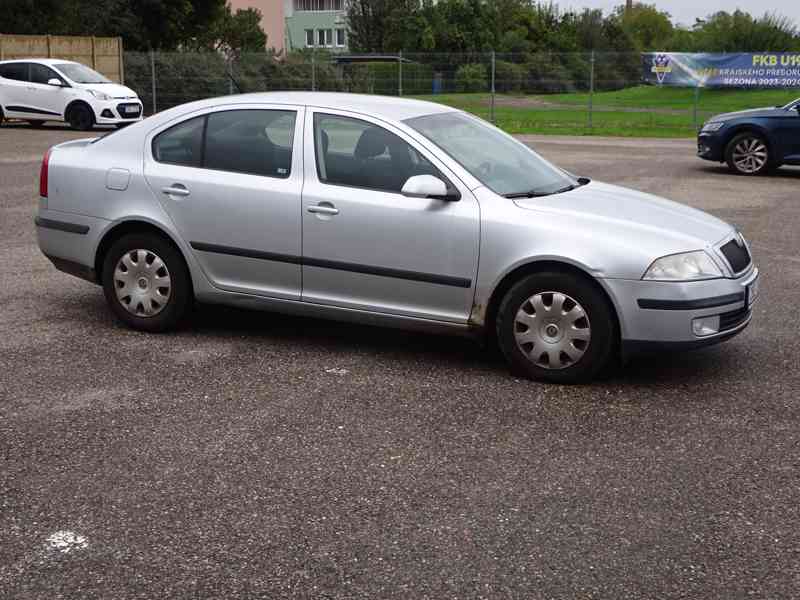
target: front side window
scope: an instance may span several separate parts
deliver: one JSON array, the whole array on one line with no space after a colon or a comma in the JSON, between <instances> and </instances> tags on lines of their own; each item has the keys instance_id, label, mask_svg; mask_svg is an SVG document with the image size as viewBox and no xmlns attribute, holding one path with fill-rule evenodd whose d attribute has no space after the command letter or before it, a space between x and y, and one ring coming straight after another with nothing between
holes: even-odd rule
<instances>
[{"instance_id":1,"label":"front side window","mask_svg":"<svg viewBox=\"0 0 800 600\"><path fill-rule=\"evenodd\" d=\"M0 77L7 79L18 81L28 81L28 73L29 69L28 67L29 63L8 63L0 65Z\"/></svg>"},{"instance_id":2,"label":"front side window","mask_svg":"<svg viewBox=\"0 0 800 600\"><path fill-rule=\"evenodd\" d=\"M105 84L112 83L109 79L90 68L78 63L61 63L53 65L69 79L76 83L83 84Z\"/></svg>"},{"instance_id":3,"label":"front side window","mask_svg":"<svg viewBox=\"0 0 800 600\"><path fill-rule=\"evenodd\" d=\"M317 170L320 181L324 183L399 193L408 178L417 175L433 175L448 183L447 179L425 158L401 138L385 129L362 120L325 114L316 114L314 118L314 130Z\"/></svg>"},{"instance_id":4,"label":"front side window","mask_svg":"<svg viewBox=\"0 0 800 600\"><path fill-rule=\"evenodd\" d=\"M460 164L479 181L500 195L517 194L544 195L572 189L577 181L510 136L484 123L478 119L459 112L446 112L408 119L404 122L430 140Z\"/></svg>"},{"instance_id":5,"label":"front side window","mask_svg":"<svg viewBox=\"0 0 800 600\"><path fill-rule=\"evenodd\" d=\"M50 79L57 79L61 80L61 78L56 72L44 65L36 63L31 63L30 80L32 83L47 84Z\"/></svg>"},{"instance_id":6,"label":"front side window","mask_svg":"<svg viewBox=\"0 0 800 600\"><path fill-rule=\"evenodd\" d=\"M159 134L153 141L153 152L155 160L161 162L201 168L281 178L290 177L296 111L272 110L233 110L212 113L183 122Z\"/></svg>"}]
</instances>

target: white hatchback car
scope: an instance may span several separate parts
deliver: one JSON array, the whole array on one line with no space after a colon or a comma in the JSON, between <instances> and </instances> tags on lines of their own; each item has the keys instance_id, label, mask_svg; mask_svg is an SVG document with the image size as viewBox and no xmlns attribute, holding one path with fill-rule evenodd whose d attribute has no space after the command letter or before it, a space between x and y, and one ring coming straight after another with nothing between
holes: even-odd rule
<instances>
[{"instance_id":1,"label":"white hatchback car","mask_svg":"<svg viewBox=\"0 0 800 600\"><path fill-rule=\"evenodd\" d=\"M0 62L0 122L4 118L24 119L36 127L46 121L65 121L77 130L91 130L96 124L122 126L142 119L143 106L136 93L128 87L114 83L99 73L79 63L57 59L29 59Z\"/></svg>"}]
</instances>

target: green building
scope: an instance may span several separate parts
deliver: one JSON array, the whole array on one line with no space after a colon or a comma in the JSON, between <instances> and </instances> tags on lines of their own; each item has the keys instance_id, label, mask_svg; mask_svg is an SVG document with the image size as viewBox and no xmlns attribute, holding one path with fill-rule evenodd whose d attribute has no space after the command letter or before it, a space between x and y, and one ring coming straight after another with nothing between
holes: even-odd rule
<instances>
[{"instance_id":1,"label":"green building","mask_svg":"<svg viewBox=\"0 0 800 600\"><path fill-rule=\"evenodd\" d=\"M285 40L285 46L287 50L296 50L304 48L322 48L335 52L346 51L348 46L346 16L346 0L284 0Z\"/></svg>"}]
</instances>

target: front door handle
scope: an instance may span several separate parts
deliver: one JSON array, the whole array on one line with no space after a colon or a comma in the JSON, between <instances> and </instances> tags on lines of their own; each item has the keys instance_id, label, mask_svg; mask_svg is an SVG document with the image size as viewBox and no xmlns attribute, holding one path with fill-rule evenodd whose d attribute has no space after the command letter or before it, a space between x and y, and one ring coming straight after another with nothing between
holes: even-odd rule
<instances>
[{"instance_id":1,"label":"front door handle","mask_svg":"<svg viewBox=\"0 0 800 600\"><path fill-rule=\"evenodd\" d=\"M307 208L308 212L313 213L328 215L337 215L340 211L332 205L326 205L320 204L318 205L312 205Z\"/></svg>"},{"instance_id":2,"label":"front door handle","mask_svg":"<svg viewBox=\"0 0 800 600\"><path fill-rule=\"evenodd\" d=\"M189 191L183 184L176 183L171 186L165 187L161 189L162 193L172 196L186 197L190 195Z\"/></svg>"}]
</instances>

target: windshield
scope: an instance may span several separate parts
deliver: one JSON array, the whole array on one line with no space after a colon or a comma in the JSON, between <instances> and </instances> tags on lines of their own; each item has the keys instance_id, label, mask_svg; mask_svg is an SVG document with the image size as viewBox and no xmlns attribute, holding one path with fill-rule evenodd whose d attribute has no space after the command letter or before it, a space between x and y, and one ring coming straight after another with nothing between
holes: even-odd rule
<instances>
[{"instance_id":1,"label":"windshield","mask_svg":"<svg viewBox=\"0 0 800 600\"><path fill-rule=\"evenodd\" d=\"M68 78L74 82L81 84L103 84L112 83L110 80L90 68L80 64L72 63L62 63L53 65L64 74Z\"/></svg>"},{"instance_id":2,"label":"windshield","mask_svg":"<svg viewBox=\"0 0 800 600\"><path fill-rule=\"evenodd\" d=\"M573 189L577 181L510 136L474 117L460 112L447 112L408 119L404 122L430 140L460 164L477 179L493 191L501 195L545 195Z\"/></svg>"},{"instance_id":3,"label":"windshield","mask_svg":"<svg viewBox=\"0 0 800 600\"><path fill-rule=\"evenodd\" d=\"M784 109L789 110L800 104L800 98L799 98L792 101L783 107Z\"/></svg>"}]
</instances>

